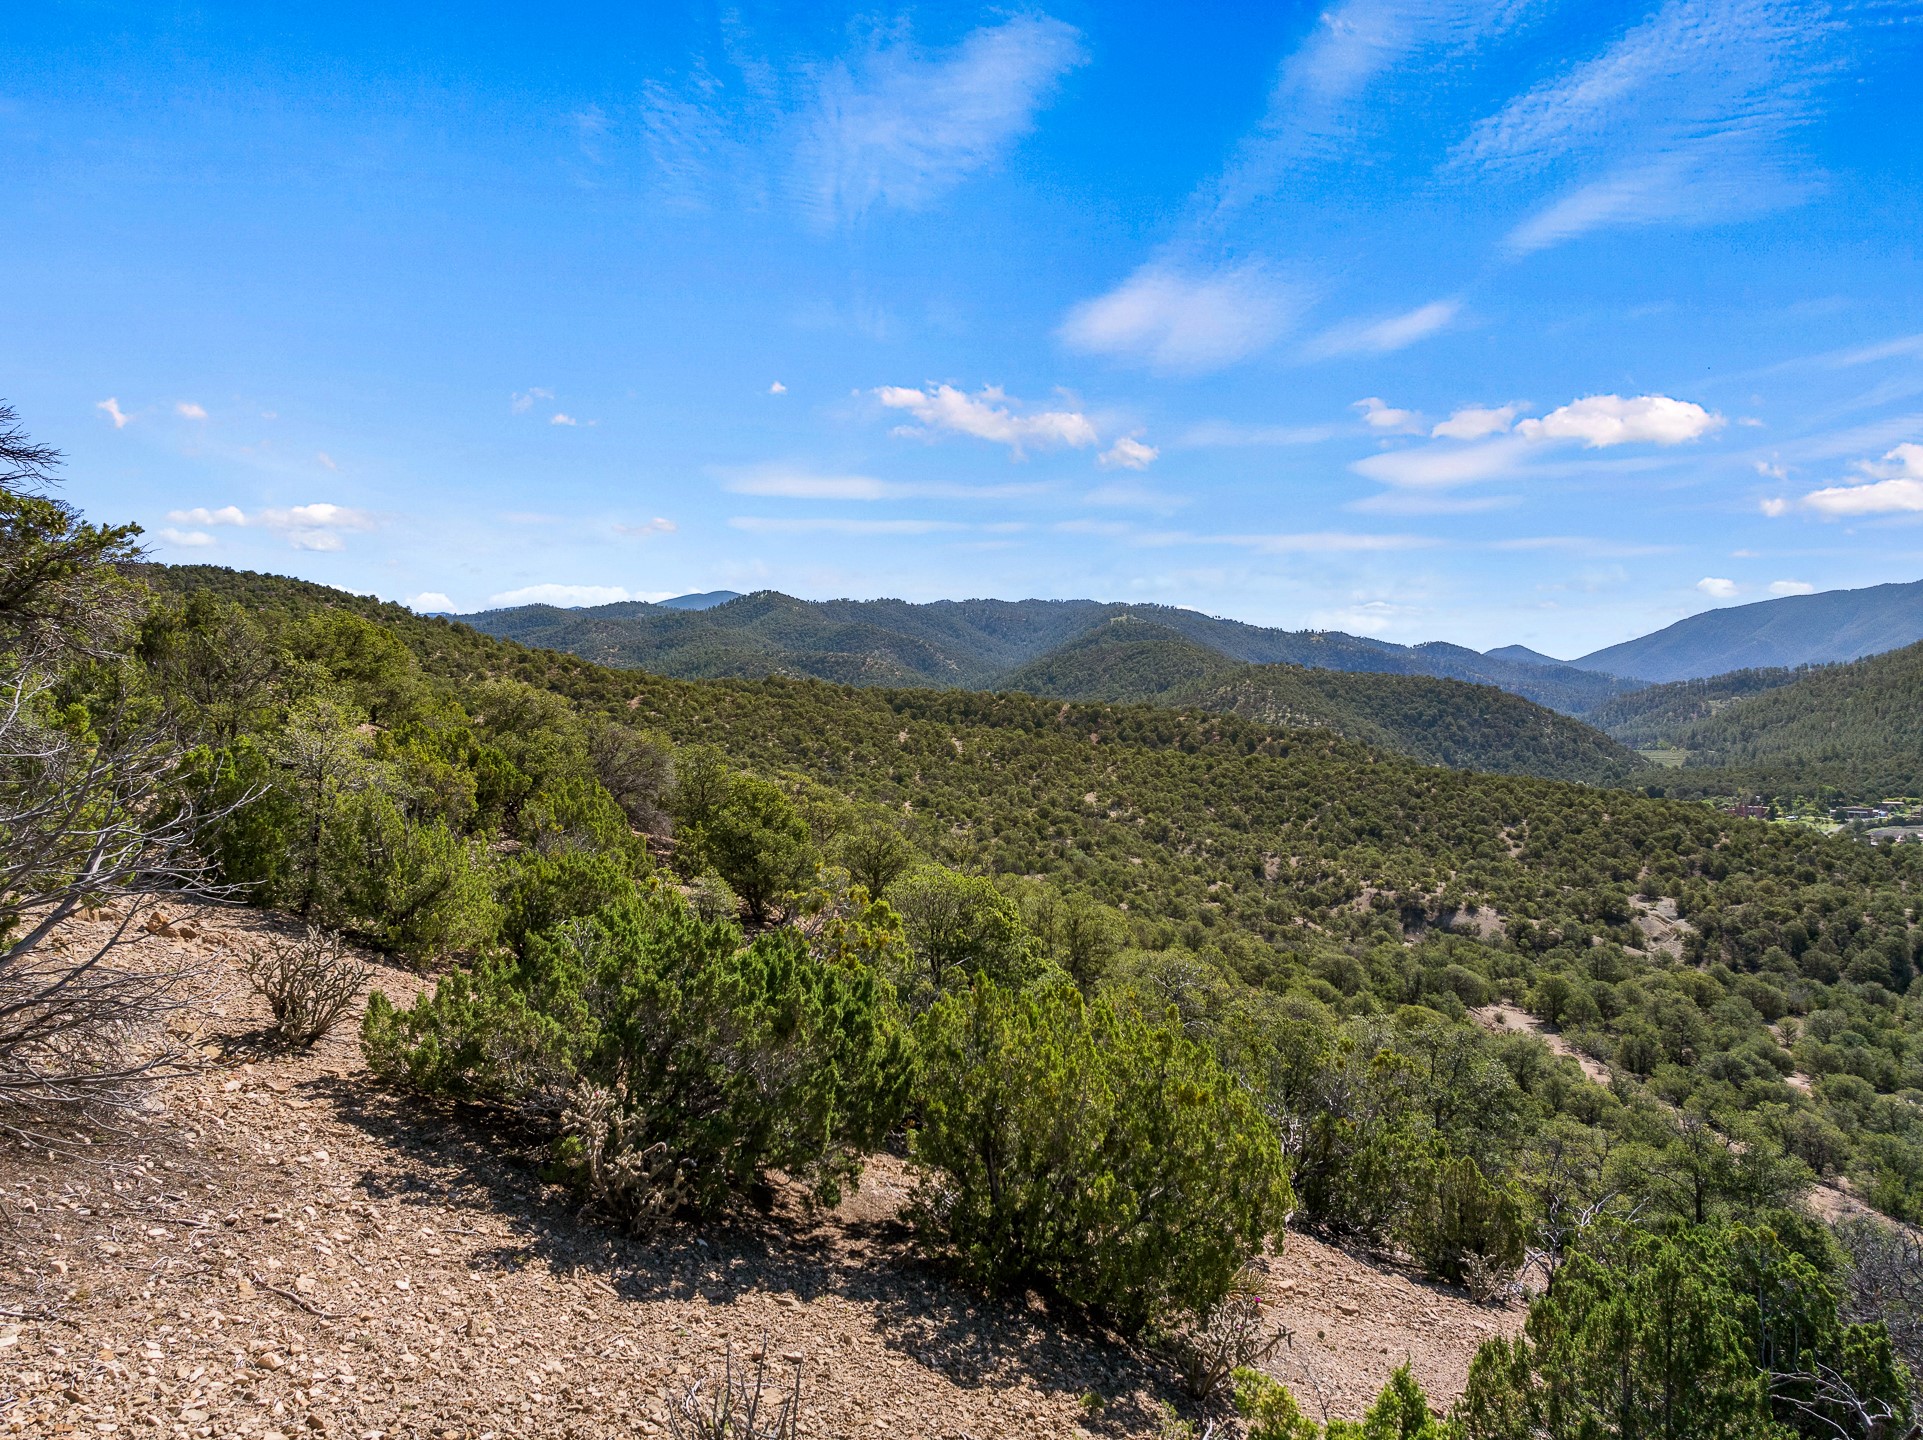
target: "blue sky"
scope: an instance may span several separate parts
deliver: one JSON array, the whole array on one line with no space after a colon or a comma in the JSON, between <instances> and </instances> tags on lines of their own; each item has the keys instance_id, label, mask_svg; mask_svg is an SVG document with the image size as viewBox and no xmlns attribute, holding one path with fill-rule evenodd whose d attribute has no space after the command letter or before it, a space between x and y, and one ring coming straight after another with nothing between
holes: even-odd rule
<instances>
[{"instance_id":1,"label":"blue sky","mask_svg":"<svg viewBox=\"0 0 1923 1440\"><path fill-rule=\"evenodd\" d=\"M1265 623L1578 654L1714 605L1923 575L1923 0L1580 4L1558 0L1338 0L1305 6L793 7L334 7L304 18L248 7L45 3L14 14L0 43L0 143L8 157L0 391L68 459L68 494L95 516L139 520L159 557L284 572L436 608L770 587L809 597L1087 596L1185 605Z\"/></svg>"}]
</instances>

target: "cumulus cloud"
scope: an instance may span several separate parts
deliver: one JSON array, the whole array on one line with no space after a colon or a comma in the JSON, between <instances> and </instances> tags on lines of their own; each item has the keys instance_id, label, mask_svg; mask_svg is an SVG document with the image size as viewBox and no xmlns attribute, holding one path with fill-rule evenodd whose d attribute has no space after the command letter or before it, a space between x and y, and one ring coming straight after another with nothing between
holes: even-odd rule
<instances>
[{"instance_id":1,"label":"cumulus cloud","mask_svg":"<svg viewBox=\"0 0 1923 1440\"><path fill-rule=\"evenodd\" d=\"M178 414L185 418L196 420L205 420L209 418L208 413L200 404L192 402L180 402L175 407Z\"/></svg>"},{"instance_id":2,"label":"cumulus cloud","mask_svg":"<svg viewBox=\"0 0 1923 1440\"><path fill-rule=\"evenodd\" d=\"M563 412L556 412L549 420L550 425L571 427L578 426L579 420Z\"/></svg>"},{"instance_id":3,"label":"cumulus cloud","mask_svg":"<svg viewBox=\"0 0 1923 1440\"><path fill-rule=\"evenodd\" d=\"M554 392L550 389L542 387L532 387L525 391L513 393L510 398L510 408L513 413L524 414L532 410L537 400L550 400L554 398Z\"/></svg>"},{"instance_id":4,"label":"cumulus cloud","mask_svg":"<svg viewBox=\"0 0 1923 1440\"><path fill-rule=\"evenodd\" d=\"M406 605L418 613L453 613L456 608L451 598L442 592L423 592L404 600Z\"/></svg>"},{"instance_id":5,"label":"cumulus cloud","mask_svg":"<svg viewBox=\"0 0 1923 1440\"><path fill-rule=\"evenodd\" d=\"M787 393L787 387L781 381L777 380L770 384L768 391L769 395L779 395Z\"/></svg>"},{"instance_id":6,"label":"cumulus cloud","mask_svg":"<svg viewBox=\"0 0 1923 1440\"><path fill-rule=\"evenodd\" d=\"M270 508L248 514L232 504L215 510L204 507L171 511L165 517L176 525L253 527L277 533L294 549L329 552L344 549L343 532L366 532L376 529L379 521L369 512L324 501L284 509Z\"/></svg>"},{"instance_id":7,"label":"cumulus cloud","mask_svg":"<svg viewBox=\"0 0 1923 1440\"><path fill-rule=\"evenodd\" d=\"M133 417L126 414L121 410L116 397L111 397L96 404L95 408L107 414L116 430L123 428Z\"/></svg>"},{"instance_id":8,"label":"cumulus cloud","mask_svg":"<svg viewBox=\"0 0 1923 1440\"><path fill-rule=\"evenodd\" d=\"M1523 420L1515 426L1516 433L1531 439L1580 441L1586 448L1601 448L1627 443L1644 442L1667 446L1696 440L1723 427L1723 417L1691 402L1660 395L1630 397L1608 394L1586 397L1559 408L1538 419Z\"/></svg>"},{"instance_id":9,"label":"cumulus cloud","mask_svg":"<svg viewBox=\"0 0 1923 1440\"><path fill-rule=\"evenodd\" d=\"M1881 462L1860 462L1856 468L1870 478L1867 482L1826 487L1805 495L1802 504L1830 518L1923 511L1923 444L1903 443L1886 453Z\"/></svg>"},{"instance_id":10,"label":"cumulus cloud","mask_svg":"<svg viewBox=\"0 0 1923 1440\"><path fill-rule=\"evenodd\" d=\"M1111 447L1099 455L1099 462L1105 468L1122 468L1139 471L1147 469L1159 456L1160 450L1131 437L1125 436L1117 439Z\"/></svg>"},{"instance_id":11,"label":"cumulus cloud","mask_svg":"<svg viewBox=\"0 0 1923 1440\"><path fill-rule=\"evenodd\" d=\"M1777 518L1787 514L1791 504L1787 499L1776 497L1768 497L1760 501L1759 508L1766 517Z\"/></svg>"},{"instance_id":12,"label":"cumulus cloud","mask_svg":"<svg viewBox=\"0 0 1923 1440\"><path fill-rule=\"evenodd\" d=\"M1696 588L1707 596L1717 599L1734 598L1739 592L1739 587L1732 579L1717 577L1705 577L1696 583Z\"/></svg>"},{"instance_id":13,"label":"cumulus cloud","mask_svg":"<svg viewBox=\"0 0 1923 1440\"><path fill-rule=\"evenodd\" d=\"M615 533L628 537L643 538L654 535L677 532L678 527L674 522L666 518L658 516L644 522L632 523L615 522L611 527Z\"/></svg>"},{"instance_id":14,"label":"cumulus cloud","mask_svg":"<svg viewBox=\"0 0 1923 1440\"><path fill-rule=\"evenodd\" d=\"M1359 413L1364 423L1374 430L1395 433L1414 433L1420 429L1422 417L1418 412L1388 406L1380 397L1370 396L1356 402L1350 407Z\"/></svg>"},{"instance_id":15,"label":"cumulus cloud","mask_svg":"<svg viewBox=\"0 0 1923 1440\"><path fill-rule=\"evenodd\" d=\"M241 526L247 524L247 516L237 507L229 505L215 510L210 510L204 507L170 511L165 518L177 524L203 525L222 525Z\"/></svg>"},{"instance_id":16,"label":"cumulus cloud","mask_svg":"<svg viewBox=\"0 0 1923 1440\"><path fill-rule=\"evenodd\" d=\"M671 592L634 593L621 586L602 586L556 583L544 583L519 588L489 596L489 606L508 607L539 604L567 608L576 608L642 600L651 601L668 597Z\"/></svg>"},{"instance_id":17,"label":"cumulus cloud","mask_svg":"<svg viewBox=\"0 0 1923 1440\"><path fill-rule=\"evenodd\" d=\"M1446 419L1436 424L1430 432L1432 437L1469 441L1508 431L1521 407L1515 403L1498 407L1465 406L1456 410Z\"/></svg>"},{"instance_id":18,"label":"cumulus cloud","mask_svg":"<svg viewBox=\"0 0 1923 1440\"><path fill-rule=\"evenodd\" d=\"M161 541L170 546L186 548L198 548L216 544L215 537L202 531L184 531L173 528L164 528L158 533Z\"/></svg>"},{"instance_id":19,"label":"cumulus cloud","mask_svg":"<svg viewBox=\"0 0 1923 1440\"><path fill-rule=\"evenodd\" d=\"M1557 446L1575 443L1594 450L1635 442L1669 446L1700 438L1723 426L1723 418L1692 403L1659 395L1632 397L1601 395L1577 400L1539 417L1514 421L1520 406L1462 407L1428 430L1432 443L1390 450L1353 462L1351 471L1393 486L1444 487L1523 474L1530 461ZM1375 397L1356 403L1366 423L1381 431L1408 433L1420 430L1422 418L1414 412L1394 410Z\"/></svg>"},{"instance_id":20,"label":"cumulus cloud","mask_svg":"<svg viewBox=\"0 0 1923 1440\"><path fill-rule=\"evenodd\" d=\"M1432 302L1403 313L1370 321L1352 321L1330 328L1308 343L1306 350L1311 357L1322 358L1350 355L1373 355L1390 353L1405 348L1446 328L1460 312L1460 302L1452 299Z\"/></svg>"},{"instance_id":21,"label":"cumulus cloud","mask_svg":"<svg viewBox=\"0 0 1923 1440\"><path fill-rule=\"evenodd\" d=\"M1292 326L1300 305L1295 295L1260 266L1247 264L1211 271L1187 271L1160 264L1143 265L1111 292L1076 305L1057 332L1064 343L1076 350L1137 362L1166 372L1203 372L1222 368L1267 348Z\"/></svg>"},{"instance_id":22,"label":"cumulus cloud","mask_svg":"<svg viewBox=\"0 0 1923 1440\"><path fill-rule=\"evenodd\" d=\"M1768 587L1769 593L1775 596L1787 596L1806 595L1814 593L1816 588L1813 584L1804 581L1787 579L1779 579L1770 583Z\"/></svg>"},{"instance_id":23,"label":"cumulus cloud","mask_svg":"<svg viewBox=\"0 0 1923 1440\"><path fill-rule=\"evenodd\" d=\"M1094 425L1079 411L1053 410L1026 412L999 387L990 386L971 396L951 385L937 384L924 388L881 386L872 392L884 407L907 411L919 424L897 428L896 434L929 436L941 432L965 435L1009 446L1013 454L1021 457L1026 447L1051 448L1058 446L1082 448L1099 443Z\"/></svg>"}]
</instances>

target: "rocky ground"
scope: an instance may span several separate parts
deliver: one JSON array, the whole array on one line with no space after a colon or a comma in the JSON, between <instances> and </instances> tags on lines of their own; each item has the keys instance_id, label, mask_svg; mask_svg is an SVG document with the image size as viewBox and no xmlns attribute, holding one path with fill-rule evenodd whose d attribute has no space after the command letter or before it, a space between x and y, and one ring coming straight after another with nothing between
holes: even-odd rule
<instances>
[{"instance_id":1,"label":"rocky ground","mask_svg":"<svg viewBox=\"0 0 1923 1440\"><path fill-rule=\"evenodd\" d=\"M952 1286L918 1257L897 1215L911 1181L897 1161L878 1159L859 1193L832 1214L813 1214L786 1197L768 1218L636 1241L576 1216L563 1192L540 1181L534 1141L492 1115L430 1107L389 1094L367 1081L350 1024L308 1053L289 1056L268 1044L265 1008L242 985L234 959L273 924L254 913L199 911L143 942L156 961L200 966L206 993L192 1015L199 1072L163 1086L119 1134L58 1137L53 1150L0 1141L0 1435L341 1437L581 1437L667 1434L666 1406L698 1380L712 1388L730 1359L786 1388L799 1379L803 1435L942 1438L1158 1435L1165 1401L1183 1402L1166 1365L1019 1304L984 1301ZM1392 1368L1407 1359L1439 1405L1459 1391L1476 1344L1522 1317L1293 1235L1270 1265L1273 1314L1292 1333L1272 1364L1312 1414L1358 1416ZM413 995L416 977L380 968L374 982L399 1002Z\"/></svg>"}]
</instances>

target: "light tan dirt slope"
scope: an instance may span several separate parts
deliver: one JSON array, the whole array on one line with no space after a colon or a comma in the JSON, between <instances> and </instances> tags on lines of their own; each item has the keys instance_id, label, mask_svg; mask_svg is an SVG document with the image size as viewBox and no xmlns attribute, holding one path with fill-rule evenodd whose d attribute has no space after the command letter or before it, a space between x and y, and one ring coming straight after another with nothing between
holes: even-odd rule
<instances>
[{"instance_id":1,"label":"light tan dirt slope","mask_svg":"<svg viewBox=\"0 0 1923 1440\"><path fill-rule=\"evenodd\" d=\"M204 1071L166 1086L122 1135L48 1151L0 1146L0 1434L142 1437L591 1437L665 1434L665 1403L692 1381L760 1352L784 1385L799 1367L807 1435L943 1438L1155 1435L1162 1399L1179 1399L1165 1365L1052 1320L1039 1307L981 1301L917 1259L897 1214L910 1182L897 1162L878 1160L859 1194L831 1215L813 1217L785 1198L770 1217L638 1242L576 1217L562 1192L540 1181L533 1142L493 1116L426 1106L385 1093L366 1079L351 1024L306 1056L285 1056L264 1042L265 1008L240 985L233 956L273 923L249 911L187 916L195 937L150 940L161 955L203 963L212 989L196 1013ZM1295 1334L1275 1364L1312 1413L1358 1416L1393 1366L1408 1358L1439 1404L1458 1391L1476 1342L1520 1319L1294 1236L1273 1266L1276 1313ZM375 983L401 1002L422 982L382 969Z\"/></svg>"}]
</instances>

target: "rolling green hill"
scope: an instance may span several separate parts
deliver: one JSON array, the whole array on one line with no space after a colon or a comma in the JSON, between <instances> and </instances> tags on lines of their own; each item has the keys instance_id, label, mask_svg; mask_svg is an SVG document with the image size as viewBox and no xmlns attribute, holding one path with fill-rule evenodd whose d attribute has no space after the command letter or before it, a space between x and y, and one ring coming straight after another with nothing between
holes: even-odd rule
<instances>
[{"instance_id":1,"label":"rolling green hill","mask_svg":"<svg viewBox=\"0 0 1923 1440\"><path fill-rule=\"evenodd\" d=\"M1231 712L1277 729L1326 728L1365 744L1431 763L1509 774L1528 774L1602 784L1623 784L1644 765L1619 743L1584 724L1495 687L1426 676L1328 670L1287 664L1241 665L1157 622L1123 614L997 681L998 688L1086 701L1150 702Z\"/></svg>"},{"instance_id":2,"label":"rolling green hill","mask_svg":"<svg viewBox=\"0 0 1923 1440\"><path fill-rule=\"evenodd\" d=\"M1569 666L1513 661L1438 642L1410 647L1336 632L1274 630L1167 606L1129 606L1084 600L970 600L912 604L897 600L804 601L774 592L759 592L695 612L633 602L575 610L530 606L460 617L481 632L572 653L597 662L683 678L805 676L856 685L1010 688L1023 667L1121 615L1135 615L1235 662L1261 664L1283 663L1340 671L1422 675L1495 685L1570 714L1627 688L1626 682Z\"/></svg>"}]
</instances>

